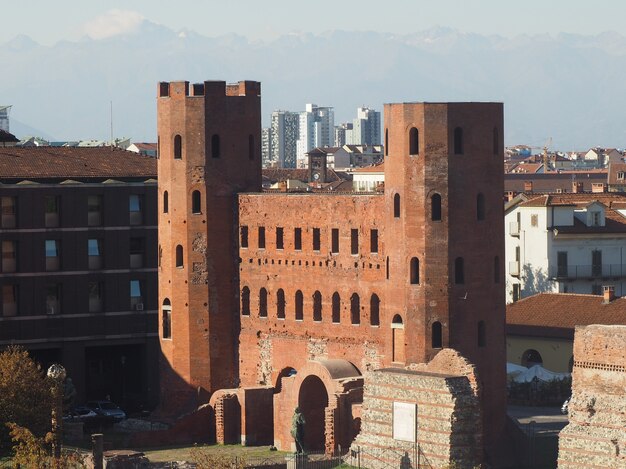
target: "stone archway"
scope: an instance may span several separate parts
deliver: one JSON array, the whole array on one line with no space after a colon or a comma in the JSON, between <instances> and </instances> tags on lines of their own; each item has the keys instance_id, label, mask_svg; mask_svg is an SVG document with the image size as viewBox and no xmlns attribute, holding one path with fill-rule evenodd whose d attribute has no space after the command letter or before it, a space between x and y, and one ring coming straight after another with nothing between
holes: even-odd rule
<instances>
[{"instance_id":1,"label":"stone archway","mask_svg":"<svg viewBox=\"0 0 626 469\"><path fill-rule=\"evenodd\" d=\"M298 398L298 405L305 419L304 446L306 451L320 451L325 449L326 435L325 436L326 420L326 412L329 402L328 394L325 386L321 379L315 375L309 375L303 381L300 387Z\"/></svg>"}]
</instances>

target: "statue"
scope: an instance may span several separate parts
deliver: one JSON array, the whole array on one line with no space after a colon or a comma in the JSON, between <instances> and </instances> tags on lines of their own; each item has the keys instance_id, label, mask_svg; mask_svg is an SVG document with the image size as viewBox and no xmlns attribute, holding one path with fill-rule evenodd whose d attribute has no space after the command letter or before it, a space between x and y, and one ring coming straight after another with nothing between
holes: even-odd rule
<instances>
[{"instance_id":1,"label":"statue","mask_svg":"<svg viewBox=\"0 0 626 469\"><path fill-rule=\"evenodd\" d=\"M304 431L305 419L298 406L296 408L293 415L292 420L291 434L295 441L297 453L304 453Z\"/></svg>"}]
</instances>

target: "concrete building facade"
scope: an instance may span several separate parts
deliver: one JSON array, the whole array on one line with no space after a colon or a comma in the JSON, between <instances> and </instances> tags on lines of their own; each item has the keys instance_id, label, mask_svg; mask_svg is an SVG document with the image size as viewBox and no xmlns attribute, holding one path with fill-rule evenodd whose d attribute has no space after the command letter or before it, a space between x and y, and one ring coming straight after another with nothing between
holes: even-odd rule
<instances>
[{"instance_id":1,"label":"concrete building facade","mask_svg":"<svg viewBox=\"0 0 626 469\"><path fill-rule=\"evenodd\" d=\"M160 283L163 406L177 413L212 399L218 435L240 434L241 441L275 445L289 451L294 443L289 430L294 409L299 406L307 419L307 448L331 450L351 445L363 393L363 375L367 370L427 363L445 348L454 348L475 366L480 382L484 436L488 446L494 444L504 427L505 385L502 195L502 145L503 111L501 103L426 103L390 104L385 106L385 193L261 193L260 130L260 84L256 82L194 84L175 82L158 84L158 128L161 144L159 167L159 237L162 256ZM166 192L170 204L164 213Z\"/></svg>"},{"instance_id":2,"label":"concrete building facade","mask_svg":"<svg viewBox=\"0 0 626 469\"><path fill-rule=\"evenodd\" d=\"M270 137L269 164L276 165L281 168L296 168L296 159L298 144L300 119L299 112L279 111L272 112L271 118Z\"/></svg>"},{"instance_id":3,"label":"concrete building facade","mask_svg":"<svg viewBox=\"0 0 626 469\"><path fill-rule=\"evenodd\" d=\"M327 147L333 145L335 136L334 131L334 109L331 107L322 107L308 103L304 112L299 113L299 130L297 142L297 168L306 168L307 157L306 153L317 147Z\"/></svg>"}]
</instances>

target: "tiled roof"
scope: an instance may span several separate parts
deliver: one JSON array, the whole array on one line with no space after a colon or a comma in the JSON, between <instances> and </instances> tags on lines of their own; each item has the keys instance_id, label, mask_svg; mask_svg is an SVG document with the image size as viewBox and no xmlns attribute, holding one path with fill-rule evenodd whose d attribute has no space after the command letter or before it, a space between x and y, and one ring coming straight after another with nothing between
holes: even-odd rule
<instances>
[{"instance_id":1,"label":"tiled roof","mask_svg":"<svg viewBox=\"0 0 626 469\"><path fill-rule=\"evenodd\" d=\"M148 143L142 142L140 143L134 143L134 144L138 149L148 151L156 151L157 149L157 143Z\"/></svg>"},{"instance_id":2,"label":"tiled roof","mask_svg":"<svg viewBox=\"0 0 626 469\"><path fill-rule=\"evenodd\" d=\"M375 173L384 172L384 163L379 163L379 164L356 168L352 171L354 172L363 173Z\"/></svg>"},{"instance_id":3,"label":"tiled roof","mask_svg":"<svg viewBox=\"0 0 626 469\"><path fill-rule=\"evenodd\" d=\"M506 173L504 176L504 186L505 191L520 192L524 192L525 188L525 182L533 182L533 192L537 193L556 192L561 189L564 192L572 192L572 188L573 182L583 182L583 190L587 191L591 191L592 187L592 183L607 183L607 170L591 170L587 171L569 171L553 172L538 174L526 174Z\"/></svg>"},{"instance_id":4,"label":"tiled roof","mask_svg":"<svg viewBox=\"0 0 626 469\"><path fill-rule=\"evenodd\" d=\"M579 325L601 324L612 325L626 325L626 298L618 298L605 305L602 296L594 295L555 293L541 293L507 305L506 312L507 334L560 337L573 338L574 328Z\"/></svg>"},{"instance_id":5,"label":"tiled roof","mask_svg":"<svg viewBox=\"0 0 626 469\"><path fill-rule=\"evenodd\" d=\"M516 173L535 174L543 167L543 163L522 163L511 169L511 172Z\"/></svg>"},{"instance_id":6,"label":"tiled roof","mask_svg":"<svg viewBox=\"0 0 626 469\"><path fill-rule=\"evenodd\" d=\"M19 142L19 139L18 139L12 134L2 129L0 129L0 143L15 143Z\"/></svg>"},{"instance_id":7,"label":"tiled roof","mask_svg":"<svg viewBox=\"0 0 626 469\"><path fill-rule=\"evenodd\" d=\"M33 181L40 179L48 179L119 178L157 178L157 163L155 159L140 155L136 153L109 147L86 148L70 147L48 147L0 147L0 179L20 180L25 179Z\"/></svg>"}]
</instances>

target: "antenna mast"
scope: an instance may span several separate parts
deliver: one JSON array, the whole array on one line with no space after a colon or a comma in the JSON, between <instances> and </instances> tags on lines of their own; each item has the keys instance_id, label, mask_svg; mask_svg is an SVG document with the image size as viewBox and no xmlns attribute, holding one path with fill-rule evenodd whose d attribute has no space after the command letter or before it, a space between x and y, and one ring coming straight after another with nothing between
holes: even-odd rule
<instances>
[{"instance_id":1,"label":"antenna mast","mask_svg":"<svg viewBox=\"0 0 626 469\"><path fill-rule=\"evenodd\" d=\"M112 99L110 102L110 144L112 150L114 145L113 136L113 110Z\"/></svg>"}]
</instances>

